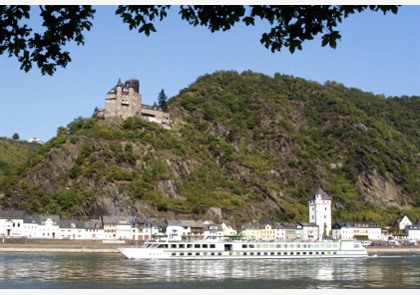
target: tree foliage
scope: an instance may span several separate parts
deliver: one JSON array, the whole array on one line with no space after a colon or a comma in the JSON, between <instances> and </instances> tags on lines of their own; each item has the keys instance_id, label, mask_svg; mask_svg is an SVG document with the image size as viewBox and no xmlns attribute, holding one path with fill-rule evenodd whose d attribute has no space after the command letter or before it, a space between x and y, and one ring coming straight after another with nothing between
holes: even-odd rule
<instances>
[{"instance_id":1,"label":"tree foliage","mask_svg":"<svg viewBox=\"0 0 420 295\"><path fill-rule=\"evenodd\" d=\"M168 109L167 102L168 98L163 89L162 89L159 94L158 97L158 105L163 111L167 111Z\"/></svg>"},{"instance_id":2,"label":"tree foliage","mask_svg":"<svg viewBox=\"0 0 420 295\"><path fill-rule=\"evenodd\" d=\"M237 5L182 5L177 7L180 17L193 26L205 26L212 32L229 30L236 24L241 22L248 26L254 25L258 19L266 21L272 26L268 32L263 33L260 42L274 53L287 47L292 54L297 49L302 50L302 44L320 34L322 35L322 46L328 46L335 48L341 37L340 31L336 30L337 25L350 15L368 10L386 13L390 12L397 13L399 6L391 5L320 5L316 6L304 5L286 5L282 6L262 5L243 6ZM63 49L70 41L75 41L77 45L83 45L85 40L83 33L90 30L93 25L92 21L96 11L90 5L76 6L39 6L43 32L36 32L26 23L31 17L32 6L27 5L19 6L0 6L0 54L7 53L11 56L15 56L21 64L21 68L27 72L32 69L34 63L40 69L42 74L52 75L59 67L65 67L71 60L69 52ZM130 30L134 29L147 36L156 31L154 23L162 20L168 15L169 5L119 5L115 13L122 18L123 22L128 24Z\"/></svg>"},{"instance_id":3,"label":"tree foliage","mask_svg":"<svg viewBox=\"0 0 420 295\"><path fill-rule=\"evenodd\" d=\"M0 54L8 53L11 56L15 56L21 64L21 68L27 72L32 69L34 63L40 69L42 74L47 74L52 75L56 70L57 66L65 67L71 60L69 52L63 49L70 41L75 41L77 45L83 45L84 41L83 30L89 30L92 26L92 21L95 11L91 6L40 6L40 16L43 20L42 27L45 32L34 32L24 21L30 19L30 14L31 6L26 5L24 6L0 6L0 50Z\"/></svg>"}]
</instances>

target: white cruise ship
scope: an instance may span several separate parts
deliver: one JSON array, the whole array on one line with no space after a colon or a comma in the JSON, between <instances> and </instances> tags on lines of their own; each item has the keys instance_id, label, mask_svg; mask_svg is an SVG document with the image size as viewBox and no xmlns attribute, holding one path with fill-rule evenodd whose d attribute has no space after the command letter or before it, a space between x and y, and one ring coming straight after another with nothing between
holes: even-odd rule
<instances>
[{"instance_id":1,"label":"white cruise ship","mask_svg":"<svg viewBox=\"0 0 420 295\"><path fill-rule=\"evenodd\" d=\"M149 240L141 247L122 247L117 249L129 259L193 259L197 260L204 259L280 259L289 258L336 258L367 257L367 252L360 242L356 242L352 240L322 241L324 242L271 242L236 240L219 240L208 237L207 239L195 241L160 241Z\"/></svg>"}]
</instances>

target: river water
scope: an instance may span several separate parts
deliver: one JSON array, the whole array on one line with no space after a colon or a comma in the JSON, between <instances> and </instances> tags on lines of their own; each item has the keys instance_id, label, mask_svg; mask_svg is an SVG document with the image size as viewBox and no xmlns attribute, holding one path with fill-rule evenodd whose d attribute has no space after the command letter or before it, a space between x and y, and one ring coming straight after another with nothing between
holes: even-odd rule
<instances>
[{"instance_id":1,"label":"river water","mask_svg":"<svg viewBox=\"0 0 420 295\"><path fill-rule=\"evenodd\" d=\"M49 289L53 288L64 289L76 288L81 289L118 289L122 288L137 289L217 289L281 289L358 288L369 289L384 288L389 289L420 288L420 254L380 254L361 259L310 259L250 260L177 261L150 261L128 260L122 254L108 253L0 253L0 288L25 289Z\"/></svg>"}]
</instances>

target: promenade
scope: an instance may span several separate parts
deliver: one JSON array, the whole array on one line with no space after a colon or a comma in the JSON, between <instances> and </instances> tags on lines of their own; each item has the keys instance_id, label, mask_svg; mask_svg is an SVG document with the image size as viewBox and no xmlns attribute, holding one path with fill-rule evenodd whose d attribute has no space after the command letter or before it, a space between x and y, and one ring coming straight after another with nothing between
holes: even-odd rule
<instances>
[{"instance_id":1,"label":"promenade","mask_svg":"<svg viewBox=\"0 0 420 295\"><path fill-rule=\"evenodd\" d=\"M129 246L134 245L132 241L118 241L104 243L102 240L98 241L90 240L46 240L38 239L40 240L24 239L0 239L0 253L3 252L59 252L100 253L120 253L116 248L122 245Z\"/></svg>"},{"instance_id":2,"label":"promenade","mask_svg":"<svg viewBox=\"0 0 420 295\"><path fill-rule=\"evenodd\" d=\"M375 247L377 246L371 247L373 246L366 247L367 251L369 254L388 253L420 253L420 246L418 245L416 246L381 246Z\"/></svg>"}]
</instances>

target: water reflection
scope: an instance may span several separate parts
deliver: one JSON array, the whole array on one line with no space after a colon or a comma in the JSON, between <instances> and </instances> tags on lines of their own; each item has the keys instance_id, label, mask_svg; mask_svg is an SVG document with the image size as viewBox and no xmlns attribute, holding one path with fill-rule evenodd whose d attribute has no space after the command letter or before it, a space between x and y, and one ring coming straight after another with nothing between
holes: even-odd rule
<instances>
[{"instance_id":1,"label":"water reflection","mask_svg":"<svg viewBox=\"0 0 420 295\"><path fill-rule=\"evenodd\" d=\"M150 261L128 260L118 254L78 253L0 253L0 288L7 288L416 288L420 287L420 256L412 255L388 256L360 259L295 259L273 260L239 260L189 261L176 260L172 261Z\"/></svg>"}]
</instances>

